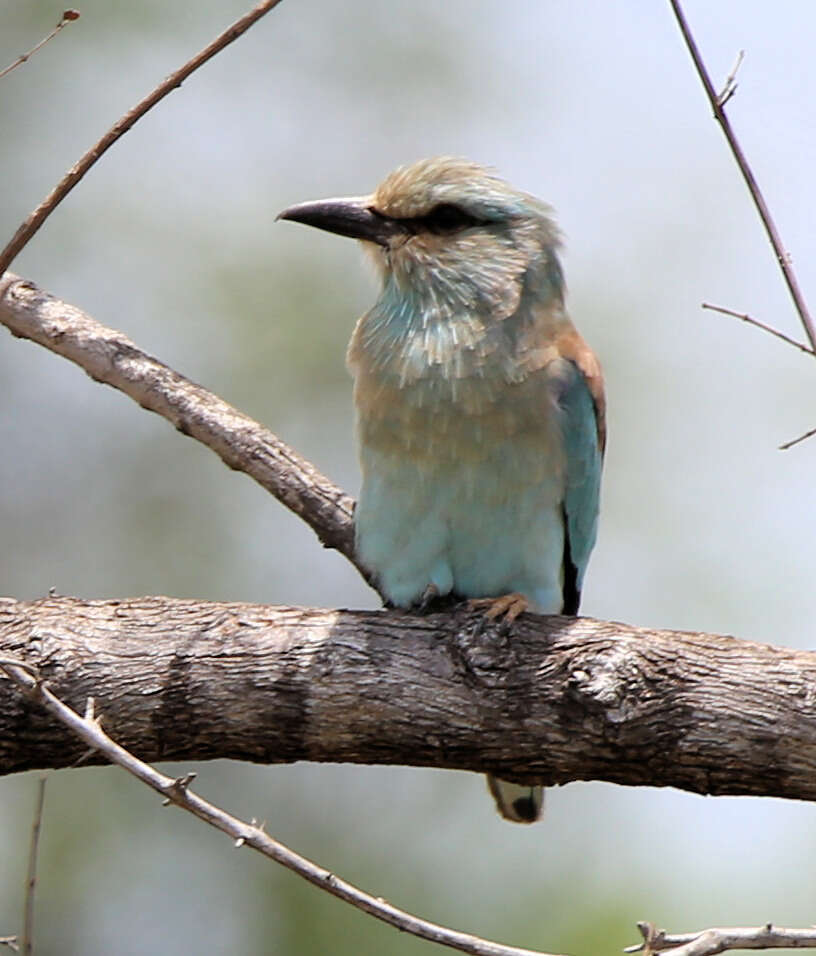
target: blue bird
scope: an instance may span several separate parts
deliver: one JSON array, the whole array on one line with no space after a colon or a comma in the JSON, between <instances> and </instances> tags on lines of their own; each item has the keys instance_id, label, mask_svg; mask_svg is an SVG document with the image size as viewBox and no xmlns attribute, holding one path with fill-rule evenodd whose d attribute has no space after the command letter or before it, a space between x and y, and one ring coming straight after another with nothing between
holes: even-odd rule
<instances>
[{"instance_id":1,"label":"blue bird","mask_svg":"<svg viewBox=\"0 0 816 956\"><path fill-rule=\"evenodd\" d=\"M559 235L549 207L531 195L516 190L486 168L462 159L444 157L420 161L393 171L370 196L309 202L290 207L278 216L361 240L376 266L383 284L375 305L357 322L346 357L353 376L362 484L355 514L356 551L389 603L406 609L446 594L471 599L491 616L511 621L527 608L542 613L577 614L584 574L596 536L605 427L603 378L598 360L575 329L564 307L565 285L558 257ZM534 822L542 812L543 790L487 777L500 814L515 822Z\"/></svg>"}]
</instances>

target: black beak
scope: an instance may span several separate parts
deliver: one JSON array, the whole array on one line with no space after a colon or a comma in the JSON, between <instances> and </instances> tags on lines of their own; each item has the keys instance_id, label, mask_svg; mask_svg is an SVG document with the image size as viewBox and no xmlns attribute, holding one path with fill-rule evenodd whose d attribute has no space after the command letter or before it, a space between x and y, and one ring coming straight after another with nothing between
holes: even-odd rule
<instances>
[{"instance_id":1,"label":"black beak","mask_svg":"<svg viewBox=\"0 0 816 956\"><path fill-rule=\"evenodd\" d=\"M395 237L407 235L406 227L398 220L391 219L376 212L370 205L368 197L359 199L331 199L305 202L290 207L281 212L276 218L301 223L344 236L388 246Z\"/></svg>"}]
</instances>

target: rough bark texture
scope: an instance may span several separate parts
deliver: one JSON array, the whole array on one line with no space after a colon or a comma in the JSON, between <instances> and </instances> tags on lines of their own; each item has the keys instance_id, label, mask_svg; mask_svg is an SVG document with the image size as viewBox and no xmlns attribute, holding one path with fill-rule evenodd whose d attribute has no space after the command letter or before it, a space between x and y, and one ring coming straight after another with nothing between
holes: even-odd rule
<instances>
[{"instance_id":1,"label":"rough bark texture","mask_svg":"<svg viewBox=\"0 0 816 956\"><path fill-rule=\"evenodd\" d=\"M462 610L419 617L398 612L356 612L193 602L154 596L123 601L87 601L61 597L29 602L0 599L0 656L35 664L56 694L80 711L90 695L110 735L147 761L228 758L274 763L302 760L411 765L497 772L502 776L552 785L585 778L631 785L673 786L699 793L767 795L816 800L816 653L781 649L717 635L648 630L593 620L525 615L508 635L484 626L482 618ZM0 679L0 773L69 765L82 755L82 746L4 679Z\"/></svg>"}]
</instances>

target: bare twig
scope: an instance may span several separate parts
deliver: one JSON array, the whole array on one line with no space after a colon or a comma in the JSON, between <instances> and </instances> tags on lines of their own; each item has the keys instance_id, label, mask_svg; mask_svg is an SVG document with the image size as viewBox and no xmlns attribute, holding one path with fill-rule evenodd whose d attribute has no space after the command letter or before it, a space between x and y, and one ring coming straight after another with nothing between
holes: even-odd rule
<instances>
[{"instance_id":1,"label":"bare twig","mask_svg":"<svg viewBox=\"0 0 816 956\"><path fill-rule=\"evenodd\" d=\"M314 529L324 546L337 549L355 565L366 580L370 577L355 556L352 517L354 501L307 461L268 430L199 385L192 382L142 350L122 333L101 325L80 310L53 297L9 272L0 277L0 321L15 335L29 339L76 363L94 379L118 388L143 407L162 415L181 432L195 438L219 455L228 466L248 474Z\"/></svg>"},{"instance_id":2,"label":"bare twig","mask_svg":"<svg viewBox=\"0 0 816 956\"><path fill-rule=\"evenodd\" d=\"M5 248L0 253L0 277L53 211L108 149L144 115L167 95L182 84L192 73L240 36L259 19L279 4L282 0L263 0L235 22L185 64L171 74L149 94L120 118L102 138L87 151L21 225Z\"/></svg>"},{"instance_id":3,"label":"bare twig","mask_svg":"<svg viewBox=\"0 0 816 956\"><path fill-rule=\"evenodd\" d=\"M702 931L682 934L668 934L663 930L656 930L653 924L642 922L637 925L644 938L644 942L626 948L623 952L630 953L641 952L645 954L662 952L675 956L712 956L734 950L804 949L816 947L816 928L792 929L777 927L769 923L759 928L713 928Z\"/></svg>"},{"instance_id":4,"label":"bare twig","mask_svg":"<svg viewBox=\"0 0 816 956\"><path fill-rule=\"evenodd\" d=\"M42 774L38 781L37 797L32 825L26 885L22 942L22 951L25 956L30 956L33 952L34 907L37 873L38 851L47 776Z\"/></svg>"},{"instance_id":5,"label":"bare twig","mask_svg":"<svg viewBox=\"0 0 816 956\"><path fill-rule=\"evenodd\" d=\"M717 95L682 9L680 0L669 0L678 24L717 121L720 125L754 202L774 251L778 263L811 347L816 352L816 330L797 280L790 258L785 250L769 209L725 112L724 106L735 88L732 77L730 93L728 80L722 94Z\"/></svg>"},{"instance_id":6,"label":"bare twig","mask_svg":"<svg viewBox=\"0 0 816 956\"><path fill-rule=\"evenodd\" d=\"M806 344L792 338L773 327L754 318L747 314L707 303L703 303L702 308L735 317L768 333L810 355L816 355L815 351ZM778 446L780 450L787 450L804 441L816 435L816 427L797 437Z\"/></svg>"},{"instance_id":7,"label":"bare twig","mask_svg":"<svg viewBox=\"0 0 816 956\"><path fill-rule=\"evenodd\" d=\"M240 820L190 791L191 774L175 779L162 774L113 741L101 728L99 721L82 717L53 694L44 683L33 678L26 667L5 660L0 666L12 680L89 746L95 749L163 796L168 801L182 808L231 837L236 846L248 846L291 870L309 882L376 918L412 935L476 956L548 956L546 954L495 943L421 919L357 888L271 838L260 826Z\"/></svg>"},{"instance_id":8,"label":"bare twig","mask_svg":"<svg viewBox=\"0 0 816 956\"><path fill-rule=\"evenodd\" d=\"M801 435L779 446L779 450L787 450L808 439L816 435L816 428L813 428Z\"/></svg>"},{"instance_id":9,"label":"bare twig","mask_svg":"<svg viewBox=\"0 0 816 956\"><path fill-rule=\"evenodd\" d=\"M80 15L79 11L72 9L67 9L63 13L59 21L54 29L27 52L20 55L16 60L0 71L0 80L16 68L26 62L37 52L58 34L68 23L79 19Z\"/></svg>"},{"instance_id":10,"label":"bare twig","mask_svg":"<svg viewBox=\"0 0 816 956\"><path fill-rule=\"evenodd\" d=\"M744 58L744 50L740 50L737 56L734 66L725 81L723 88L717 96L717 101L721 109L725 106L728 101L735 95L738 87L736 80L736 76Z\"/></svg>"},{"instance_id":11,"label":"bare twig","mask_svg":"<svg viewBox=\"0 0 816 956\"><path fill-rule=\"evenodd\" d=\"M807 345L789 336L773 327L758 320L747 314L738 312L727 308L707 303L702 303L702 308L734 317L765 331L785 342L810 355L816 355L816 351Z\"/></svg>"}]
</instances>

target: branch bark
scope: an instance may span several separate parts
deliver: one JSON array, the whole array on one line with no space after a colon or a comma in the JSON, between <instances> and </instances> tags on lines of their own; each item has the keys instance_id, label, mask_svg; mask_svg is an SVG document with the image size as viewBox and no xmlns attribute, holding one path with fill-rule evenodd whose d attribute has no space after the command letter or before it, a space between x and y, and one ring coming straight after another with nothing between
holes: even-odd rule
<instances>
[{"instance_id":1,"label":"branch bark","mask_svg":"<svg viewBox=\"0 0 816 956\"><path fill-rule=\"evenodd\" d=\"M625 948L626 953L643 952L647 954L667 953L671 956L712 956L733 950L806 949L816 948L816 928L796 929L779 927L770 923L761 927L713 928L693 933L671 934L655 928L653 924L643 922L637 924L645 943Z\"/></svg>"},{"instance_id":2,"label":"branch bark","mask_svg":"<svg viewBox=\"0 0 816 956\"><path fill-rule=\"evenodd\" d=\"M110 734L145 761L228 758L270 763L302 760L424 766L499 773L504 778L550 785L591 778L629 785L672 786L701 794L749 794L816 800L816 653L782 649L718 635L651 630L593 620L525 615L508 635L484 625L484 618L462 609L420 617L396 611L356 612L206 603L155 597L116 601L90 601L61 597L29 602L0 599L0 655L34 665L60 698L80 712L92 696ZM84 752L71 735L6 683L0 717L0 773L73 764Z\"/></svg>"},{"instance_id":3,"label":"branch bark","mask_svg":"<svg viewBox=\"0 0 816 956\"><path fill-rule=\"evenodd\" d=\"M87 699L84 718L58 698L45 684L35 669L4 659L0 664L2 672L89 747L126 771L165 797L164 805L174 804L231 837L236 848L247 846L286 867L319 888L388 924L425 940L438 943L475 956L549 956L542 952L502 945L425 920L364 891L290 849L266 833L264 826L254 820L248 824L193 792L190 787L196 775L192 772L175 779L163 774L124 748L103 731L100 718L96 717L94 698ZM16 945L16 939L6 937L7 945Z\"/></svg>"},{"instance_id":4,"label":"branch bark","mask_svg":"<svg viewBox=\"0 0 816 956\"><path fill-rule=\"evenodd\" d=\"M164 417L181 433L194 438L215 452L229 467L245 472L314 529L324 546L337 549L369 580L368 572L355 560L352 516L355 501L274 434L209 391L180 374L144 351L119 331L104 326L79 309L39 289L36 285L9 272L0 277L0 322L16 336L30 339L80 366L93 379L119 389L143 407Z\"/></svg>"}]
</instances>

